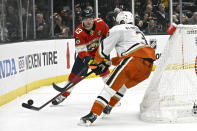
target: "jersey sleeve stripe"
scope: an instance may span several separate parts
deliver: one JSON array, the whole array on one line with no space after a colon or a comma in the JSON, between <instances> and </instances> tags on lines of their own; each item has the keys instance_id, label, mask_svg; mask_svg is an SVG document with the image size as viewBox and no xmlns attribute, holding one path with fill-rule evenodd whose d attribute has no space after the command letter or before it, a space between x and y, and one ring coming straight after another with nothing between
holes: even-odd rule
<instances>
[{"instance_id":1,"label":"jersey sleeve stripe","mask_svg":"<svg viewBox=\"0 0 197 131\"><path fill-rule=\"evenodd\" d=\"M108 56L103 52L104 48L104 45L102 40L101 42L101 51L100 52L103 57L106 58Z\"/></svg>"},{"instance_id":2,"label":"jersey sleeve stripe","mask_svg":"<svg viewBox=\"0 0 197 131\"><path fill-rule=\"evenodd\" d=\"M85 51L87 51L87 49L86 45L79 45L81 46L76 46L76 48L75 48L77 53Z\"/></svg>"}]
</instances>

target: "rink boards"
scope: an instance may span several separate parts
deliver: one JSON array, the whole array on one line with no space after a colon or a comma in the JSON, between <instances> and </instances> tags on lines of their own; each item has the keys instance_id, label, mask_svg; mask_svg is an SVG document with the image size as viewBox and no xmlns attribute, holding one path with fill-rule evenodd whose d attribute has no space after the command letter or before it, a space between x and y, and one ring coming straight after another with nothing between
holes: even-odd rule
<instances>
[{"instance_id":1,"label":"rink boards","mask_svg":"<svg viewBox=\"0 0 197 131\"><path fill-rule=\"evenodd\" d=\"M30 91L41 87L42 86L49 85L53 82L58 83L66 80L74 62L75 56L75 48L74 39L62 39L60 40L33 41L29 42L21 42L12 44L8 44L0 45L0 50L1 54L0 55L0 106L9 102L17 97L29 92ZM146 36L147 40L156 50L156 56L158 60L161 55L161 53L169 37L168 35L157 35L153 36ZM116 51L112 51L111 57L116 56ZM158 61L156 61L155 64L156 66ZM93 77L95 76L90 76Z\"/></svg>"}]
</instances>

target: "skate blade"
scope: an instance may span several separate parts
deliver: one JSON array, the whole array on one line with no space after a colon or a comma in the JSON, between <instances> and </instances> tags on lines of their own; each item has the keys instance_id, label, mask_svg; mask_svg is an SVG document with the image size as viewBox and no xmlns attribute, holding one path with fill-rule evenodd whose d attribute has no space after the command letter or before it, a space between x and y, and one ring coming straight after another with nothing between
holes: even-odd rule
<instances>
[{"instance_id":1,"label":"skate blade","mask_svg":"<svg viewBox=\"0 0 197 131\"><path fill-rule=\"evenodd\" d=\"M121 106L121 102L119 102L114 106L116 107L120 107Z\"/></svg>"},{"instance_id":2,"label":"skate blade","mask_svg":"<svg viewBox=\"0 0 197 131\"><path fill-rule=\"evenodd\" d=\"M58 105L54 105L52 104L48 106L51 107L65 107L67 105L61 105L63 104Z\"/></svg>"},{"instance_id":3,"label":"skate blade","mask_svg":"<svg viewBox=\"0 0 197 131\"><path fill-rule=\"evenodd\" d=\"M109 117L109 114L105 114L103 113L101 117L101 119L105 119Z\"/></svg>"},{"instance_id":4,"label":"skate blade","mask_svg":"<svg viewBox=\"0 0 197 131\"><path fill-rule=\"evenodd\" d=\"M82 126L88 127L92 125L93 124L89 121L86 122L86 123L82 120L80 120L77 125Z\"/></svg>"}]
</instances>

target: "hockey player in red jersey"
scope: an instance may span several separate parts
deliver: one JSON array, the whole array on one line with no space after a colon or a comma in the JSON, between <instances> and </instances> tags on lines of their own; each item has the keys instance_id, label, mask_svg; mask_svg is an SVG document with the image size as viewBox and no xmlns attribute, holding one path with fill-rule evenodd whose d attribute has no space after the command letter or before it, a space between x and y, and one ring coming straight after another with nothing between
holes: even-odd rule
<instances>
[{"instance_id":1,"label":"hockey player in red jersey","mask_svg":"<svg viewBox=\"0 0 197 131\"><path fill-rule=\"evenodd\" d=\"M76 29L74 33L75 41L75 45L77 54L78 54L76 59L72 68L72 70L69 76L68 81L67 83L73 79L81 70L84 66L88 66L88 64L89 60L95 57L96 50L97 50L99 42L98 42L101 37L105 37L107 34L109 30L109 28L102 19L98 18L94 18L93 11L88 8L87 8L82 11L82 22ZM65 92L63 94L53 101L52 102L53 105L57 105L64 101L70 94L73 88L72 86L72 88ZM105 70L107 71L100 74L99 74L102 78L110 73L109 70ZM82 73L81 76L78 77L74 82L78 81L81 77L87 73L88 69L87 70L87 71Z\"/></svg>"},{"instance_id":2,"label":"hockey player in red jersey","mask_svg":"<svg viewBox=\"0 0 197 131\"><path fill-rule=\"evenodd\" d=\"M104 88L96 99L93 105L89 114L85 116L80 119L80 125L89 125L93 123L101 113L109 114L112 108L123 96L127 89L131 88L148 78L151 72L152 68L153 62L156 58L155 57L155 52L153 48L148 45L144 36L142 32L136 26L132 25L133 19L133 15L128 11L122 11L117 15L116 20L119 25L114 26L110 29L109 34L101 43L96 53L95 59L91 62L89 62L90 66L91 67L95 66L93 70L97 73L100 73L108 69L110 62L116 67L106 80ZM104 60L110 53L115 47L119 57L112 58L111 62Z\"/></svg>"}]
</instances>

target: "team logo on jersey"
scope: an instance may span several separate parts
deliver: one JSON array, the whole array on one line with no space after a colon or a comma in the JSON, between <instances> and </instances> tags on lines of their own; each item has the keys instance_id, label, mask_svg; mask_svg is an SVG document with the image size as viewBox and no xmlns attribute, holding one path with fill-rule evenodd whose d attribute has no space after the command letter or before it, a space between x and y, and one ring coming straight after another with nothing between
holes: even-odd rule
<instances>
[{"instance_id":1,"label":"team logo on jersey","mask_svg":"<svg viewBox=\"0 0 197 131\"><path fill-rule=\"evenodd\" d=\"M157 46L157 39L150 39L150 46L154 49L156 50Z\"/></svg>"},{"instance_id":2,"label":"team logo on jersey","mask_svg":"<svg viewBox=\"0 0 197 131\"><path fill-rule=\"evenodd\" d=\"M101 34L101 30L99 30L97 34L99 37Z\"/></svg>"},{"instance_id":3,"label":"team logo on jersey","mask_svg":"<svg viewBox=\"0 0 197 131\"><path fill-rule=\"evenodd\" d=\"M76 44L80 44L80 39L78 38L76 38L75 41Z\"/></svg>"},{"instance_id":4,"label":"team logo on jersey","mask_svg":"<svg viewBox=\"0 0 197 131\"><path fill-rule=\"evenodd\" d=\"M92 43L88 45L87 44L87 49L88 51L92 51L96 49L99 45L99 44L97 40L96 42Z\"/></svg>"}]
</instances>

